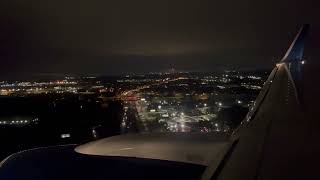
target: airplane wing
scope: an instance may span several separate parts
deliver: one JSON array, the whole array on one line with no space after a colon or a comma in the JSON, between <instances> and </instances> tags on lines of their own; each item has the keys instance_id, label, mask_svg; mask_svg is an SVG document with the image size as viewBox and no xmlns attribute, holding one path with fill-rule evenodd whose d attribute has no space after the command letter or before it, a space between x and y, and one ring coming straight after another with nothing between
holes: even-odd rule
<instances>
[{"instance_id":1,"label":"airplane wing","mask_svg":"<svg viewBox=\"0 0 320 180\"><path fill-rule=\"evenodd\" d=\"M254 105L241 125L233 134L233 138L236 143L232 148L232 153L226 154L225 159L222 163L220 169L215 169L214 174L215 179L223 180L240 179L309 179L320 178L317 171L320 148L318 141L320 136L320 123L318 115L319 102L320 96L319 77L319 63L314 59L303 59L304 43L309 29L309 25L304 25L301 29L283 58L276 66L273 70L256 100ZM211 179L208 176L203 179Z\"/></svg>"}]
</instances>

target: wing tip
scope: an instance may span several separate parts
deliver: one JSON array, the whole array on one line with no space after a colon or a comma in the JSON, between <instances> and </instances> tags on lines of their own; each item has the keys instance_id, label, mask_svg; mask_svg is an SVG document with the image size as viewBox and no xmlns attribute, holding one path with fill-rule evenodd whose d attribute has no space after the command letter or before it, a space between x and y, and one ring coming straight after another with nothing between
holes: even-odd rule
<instances>
[{"instance_id":1,"label":"wing tip","mask_svg":"<svg viewBox=\"0 0 320 180\"><path fill-rule=\"evenodd\" d=\"M310 24L304 24L300 29L290 46L285 55L282 59L281 62L288 62L301 61L303 56L304 48L304 43L307 36L310 28Z\"/></svg>"}]
</instances>

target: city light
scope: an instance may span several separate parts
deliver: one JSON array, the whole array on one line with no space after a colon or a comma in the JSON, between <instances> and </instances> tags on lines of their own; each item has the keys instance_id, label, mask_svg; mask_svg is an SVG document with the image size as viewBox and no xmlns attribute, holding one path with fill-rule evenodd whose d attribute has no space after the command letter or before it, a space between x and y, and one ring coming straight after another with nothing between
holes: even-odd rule
<instances>
[{"instance_id":1,"label":"city light","mask_svg":"<svg viewBox=\"0 0 320 180\"><path fill-rule=\"evenodd\" d=\"M0 123L0 125L10 125L17 126L21 126L29 124L33 122L37 122L33 120L32 121L28 120L1 120Z\"/></svg>"},{"instance_id":2,"label":"city light","mask_svg":"<svg viewBox=\"0 0 320 180\"><path fill-rule=\"evenodd\" d=\"M62 139L69 138L72 136L70 134L61 134L61 137Z\"/></svg>"},{"instance_id":3,"label":"city light","mask_svg":"<svg viewBox=\"0 0 320 180\"><path fill-rule=\"evenodd\" d=\"M249 107L256 94L251 93L243 97L243 89L260 89L264 83L259 79L266 79L267 77L254 74L241 74L231 71L221 74L192 74L186 73L174 78L165 73L160 73L156 76L150 76L146 75L140 76L120 77L113 82L103 83L105 81L92 81L92 79L86 78L79 79L67 77L61 80L41 81L42 82L24 81L10 82L4 81L0 83L0 95L16 97L31 96L41 94L55 97L57 94L59 98L52 102L54 109L59 107L59 100L63 101L64 98L67 102L70 94L78 100L77 109L83 112L90 111L92 101L98 107L109 108L109 102L116 101L121 101L123 106L119 123L123 132L129 131L130 127L135 127L131 121L137 121L139 124L139 131L143 132L154 131L153 128L160 132L170 131L175 132L180 131L187 132L194 131L209 132L216 131L216 122L220 112L235 105L241 105L243 107ZM14 119L13 121L0 121L0 125L22 126L31 123L36 123L39 121ZM222 131L229 128L227 124L218 128ZM61 138L68 138L68 135L61 135ZM96 132L92 132L94 138ZM198 127L201 122L201 128Z\"/></svg>"}]
</instances>

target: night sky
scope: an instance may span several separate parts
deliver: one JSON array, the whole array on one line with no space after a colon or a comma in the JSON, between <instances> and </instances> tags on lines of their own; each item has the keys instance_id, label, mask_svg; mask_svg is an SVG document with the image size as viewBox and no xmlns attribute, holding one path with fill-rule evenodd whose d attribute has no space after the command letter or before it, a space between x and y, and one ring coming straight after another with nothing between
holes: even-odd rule
<instances>
[{"instance_id":1,"label":"night sky","mask_svg":"<svg viewBox=\"0 0 320 180\"><path fill-rule=\"evenodd\" d=\"M320 40L319 1L277 0L243 0L239 1L221 0L196 0L190 1L182 0L58 0L0 0L0 78L11 78L63 74L82 74L105 75L132 73L141 73L153 71L167 71L173 67L180 71L213 71L225 69L246 69L269 68L283 56L291 41L301 25L305 23L311 24L312 31L309 43L312 47L308 48L317 52Z\"/></svg>"}]
</instances>

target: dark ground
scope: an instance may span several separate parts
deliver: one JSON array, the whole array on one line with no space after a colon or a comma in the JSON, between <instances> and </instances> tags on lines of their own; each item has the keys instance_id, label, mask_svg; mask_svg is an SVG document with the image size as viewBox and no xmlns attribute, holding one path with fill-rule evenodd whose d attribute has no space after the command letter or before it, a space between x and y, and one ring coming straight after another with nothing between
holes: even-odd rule
<instances>
[{"instance_id":1,"label":"dark ground","mask_svg":"<svg viewBox=\"0 0 320 180\"><path fill-rule=\"evenodd\" d=\"M0 97L0 118L3 120L11 116L20 117L38 118L39 122L20 127L14 126L0 126L0 160L15 152L30 148L63 144L72 144L83 143L94 139L92 132L92 128L98 126L100 131L98 136L103 137L119 134L120 132L120 121L122 109L122 102L119 101L103 102L95 97L72 95L45 95L47 96L37 95L39 96L21 97ZM70 138L62 139L60 135L66 133L72 134Z\"/></svg>"}]
</instances>

